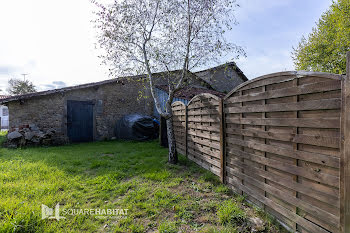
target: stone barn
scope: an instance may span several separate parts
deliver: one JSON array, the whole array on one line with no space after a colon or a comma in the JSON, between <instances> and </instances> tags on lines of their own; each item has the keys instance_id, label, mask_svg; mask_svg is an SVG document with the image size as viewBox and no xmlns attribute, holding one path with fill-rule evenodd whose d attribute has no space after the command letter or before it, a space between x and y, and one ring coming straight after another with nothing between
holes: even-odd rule
<instances>
[{"instance_id":1,"label":"stone barn","mask_svg":"<svg viewBox=\"0 0 350 233\"><path fill-rule=\"evenodd\" d=\"M46 91L14 96L1 100L0 102L8 106L10 114L10 131L20 128L25 128L34 125L44 132L49 131L54 131L53 140L53 144L61 144L69 142L77 142L110 139L114 134L114 128L117 119L126 114L136 113L152 115L153 107L153 103L151 98L140 97L140 90L144 90L142 82L125 79L111 79L111 80Z\"/></svg>"},{"instance_id":2,"label":"stone barn","mask_svg":"<svg viewBox=\"0 0 350 233\"><path fill-rule=\"evenodd\" d=\"M0 104L8 106L9 112L9 132L20 130L23 136L31 138L33 134L27 131L33 127L39 135L49 131L50 139L50 144L62 144L70 142L80 142L102 140L114 137L114 131L117 120L127 114L137 113L152 116L157 116L154 111L154 104L148 86L147 80L144 75L113 79L92 83L52 90L8 97L4 99L0 99ZM200 90L202 94L207 91L211 91L224 92L222 82L229 86L235 86L247 80L243 73L232 63L226 63L228 64L191 74L186 81L191 93L195 90ZM154 82L157 89L169 85L166 77L179 75L182 71L174 71L153 74L155 78ZM158 96L163 105L162 96Z\"/></svg>"}]
</instances>

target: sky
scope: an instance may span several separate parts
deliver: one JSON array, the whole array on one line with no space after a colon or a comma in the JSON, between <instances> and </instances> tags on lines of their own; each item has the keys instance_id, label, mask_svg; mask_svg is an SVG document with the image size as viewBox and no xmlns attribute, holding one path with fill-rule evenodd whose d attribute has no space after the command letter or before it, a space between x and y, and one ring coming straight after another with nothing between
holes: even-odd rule
<instances>
[{"instance_id":1,"label":"sky","mask_svg":"<svg viewBox=\"0 0 350 233\"><path fill-rule=\"evenodd\" d=\"M27 74L25 77L34 83L38 90L46 90L108 79L108 67L101 65L101 61L97 56L102 53L95 48L96 38L96 30L92 23L94 7L89 0L0 0L0 85L1 93L6 92L7 85L9 78L24 78L22 74ZM245 49L248 56L235 61L249 79L270 73L294 69L291 57L292 47L296 47L301 37L310 33L323 12L330 6L332 0L236 0L240 6L235 12L238 23L226 36L229 41L241 46Z\"/></svg>"}]
</instances>

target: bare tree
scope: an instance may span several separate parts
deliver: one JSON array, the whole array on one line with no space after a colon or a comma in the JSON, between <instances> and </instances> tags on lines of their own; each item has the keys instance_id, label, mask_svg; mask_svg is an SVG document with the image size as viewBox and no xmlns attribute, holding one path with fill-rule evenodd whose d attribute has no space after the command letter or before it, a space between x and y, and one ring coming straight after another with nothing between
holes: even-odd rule
<instances>
[{"instance_id":1,"label":"bare tree","mask_svg":"<svg viewBox=\"0 0 350 233\"><path fill-rule=\"evenodd\" d=\"M121 76L140 74L146 74L151 92L156 108L160 115L166 119L169 149L169 163L177 163L177 158L175 140L172 122L172 113L171 106L175 93L186 85L190 72L195 69L215 62L219 62L221 57L228 54L233 56L246 55L241 47L227 41L224 36L226 30L231 30L231 26L235 24L234 9L238 6L235 0L115 0L113 4L105 5L93 1L99 9L96 13L97 17L95 24L98 29L98 44L107 52L102 56L105 64L110 65L111 74ZM169 96L167 100L165 109L163 109L155 93L155 78L153 74L162 71L169 87ZM174 76L173 70L179 71Z\"/></svg>"}]
</instances>

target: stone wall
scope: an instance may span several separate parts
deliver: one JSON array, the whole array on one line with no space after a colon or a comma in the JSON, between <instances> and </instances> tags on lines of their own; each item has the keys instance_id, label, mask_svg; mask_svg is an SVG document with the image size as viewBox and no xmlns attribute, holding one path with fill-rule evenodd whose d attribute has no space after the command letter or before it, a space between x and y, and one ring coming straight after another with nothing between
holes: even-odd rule
<instances>
[{"instance_id":1,"label":"stone wall","mask_svg":"<svg viewBox=\"0 0 350 233\"><path fill-rule=\"evenodd\" d=\"M149 91L144 88L144 84L140 82L130 81L125 81L117 83L117 82L95 86L87 88L78 89L41 96L37 96L26 99L7 103L10 114L10 130L22 127L25 125L34 124L38 126L40 130L45 131L52 129L55 130L55 143L59 144L68 142L67 131L67 100L93 101L94 105L94 139L99 140L108 139L113 137L116 121L125 114L138 113L152 115L153 107L153 100L149 96Z\"/></svg>"}]
</instances>

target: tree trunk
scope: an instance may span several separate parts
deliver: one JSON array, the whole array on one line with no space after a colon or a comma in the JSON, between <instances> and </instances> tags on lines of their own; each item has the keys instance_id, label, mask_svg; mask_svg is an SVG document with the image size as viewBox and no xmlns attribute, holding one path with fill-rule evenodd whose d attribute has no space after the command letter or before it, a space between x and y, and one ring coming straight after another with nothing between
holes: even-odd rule
<instances>
[{"instance_id":1,"label":"tree trunk","mask_svg":"<svg viewBox=\"0 0 350 233\"><path fill-rule=\"evenodd\" d=\"M166 119L164 117L160 117L160 145L163 147L168 148L168 143L167 130Z\"/></svg>"},{"instance_id":2,"label":"tree trunk","mask_svg":"<svg viewBox=\"0 0 350 233\"><path fill-rule=\"evenodd\" d=\"M173 121L171 116L170 118L166 120L167 130L169 154L169 160L168 158L169 163L174 164L175 164L178 162L178 158L177 154L176 149L175 137L173 127Z\"/></svg>"}]
</instances>

